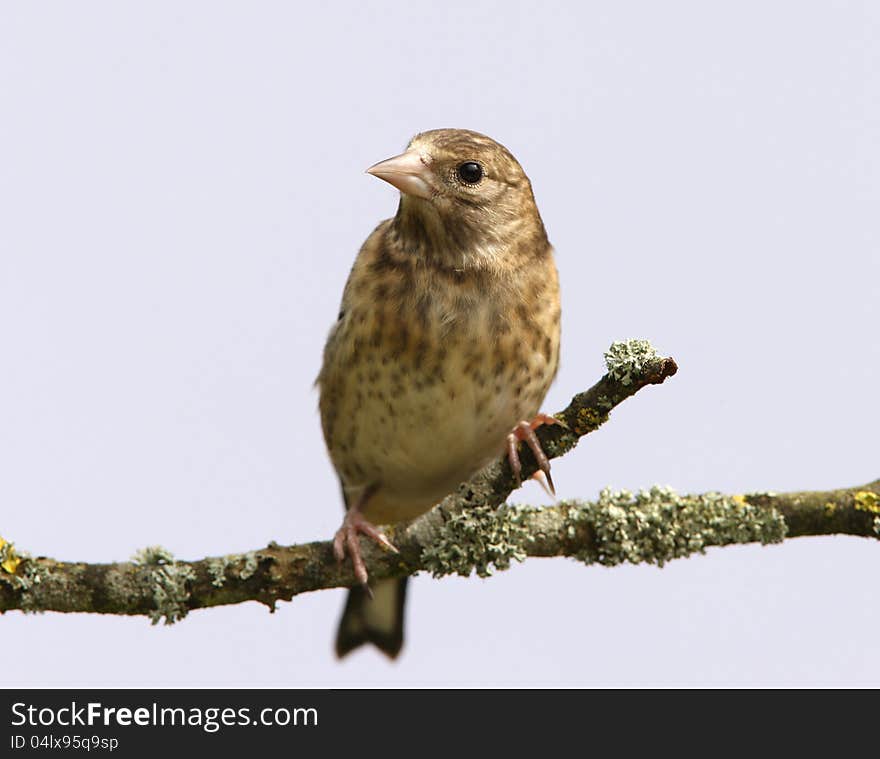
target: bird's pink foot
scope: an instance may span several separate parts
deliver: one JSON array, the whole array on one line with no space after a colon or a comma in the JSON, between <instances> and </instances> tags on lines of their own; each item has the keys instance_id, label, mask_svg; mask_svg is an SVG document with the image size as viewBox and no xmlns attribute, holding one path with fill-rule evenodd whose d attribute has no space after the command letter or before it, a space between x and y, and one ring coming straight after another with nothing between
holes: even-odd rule
<instances>
[{"instance_id":1,"label":"bird's pink foot","mask_svg":"<svg viewBox=\"0 0 880 759\"><path fill-rule=\"evenodd\" d=\"M333 542L333 551L337 561L341 563L348 554L351 558L356 579L364 587L368 594L373 597L368 585L368 573L362 557L359 535L366 535L386 550L397 553L398 551L381 530L364 518L358 508L352 507L346 513L342 525L335 535Z\"/></svg>"},{"instance_id":2,"label":"bird's pink foot","mask_svg":"<svg viewBox=\"0 0 880 759\"><path fill-rule=\"evenodd\" d=\"M549 460L543 450L535 432L537 428L545 424L564 424L552 416L545 414L537 414L530 422L522 421L517 424L507 438L508 452L508 458L511 469L518 484L521 483L521 476L522 468L518 450L518 442L523 441L528 445L534 456L539 468L546 478L550 492L555 495L555 489L550 472L550 465Z\"/></svg>"}]
</instances>

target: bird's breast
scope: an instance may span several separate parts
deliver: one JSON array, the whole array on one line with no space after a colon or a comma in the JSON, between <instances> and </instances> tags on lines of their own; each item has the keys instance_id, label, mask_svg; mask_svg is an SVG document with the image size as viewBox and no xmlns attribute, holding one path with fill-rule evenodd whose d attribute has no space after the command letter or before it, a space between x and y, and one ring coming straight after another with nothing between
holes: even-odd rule
<instances>
[{"instance_id":1,"label":"bird's breast","mask_svg":"<svg viewBox=\"0 0 880 759\"><path fill-rule=\"evenodd\" d=\"M516 422L536 414L557 369L559 337L558 298L527 305L527 299L508 288L492 294L452 287L442 289L434 282L401 295L396 302L353 304L338 337L349 346L345 360L322 380L322 413L326 393L334 398L332 429L327 437L331 455L345 487L355 490L377 482L379 488L365 512L378 522L411 518L427 510L469 476L501 453L508 434Z\"/></svg>"}]
</instances>

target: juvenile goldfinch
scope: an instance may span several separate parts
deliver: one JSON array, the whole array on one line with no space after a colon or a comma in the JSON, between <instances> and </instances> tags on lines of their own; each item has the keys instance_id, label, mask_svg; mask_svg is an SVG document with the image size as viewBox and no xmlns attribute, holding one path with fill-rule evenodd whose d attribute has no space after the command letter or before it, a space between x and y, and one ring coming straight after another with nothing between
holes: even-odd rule
<instances>
[{"instance_id":1,"label":"juvenile goldfinch","mask_svg":"<svg viewBox=\"0 0 880 759\"><path fill-rule=\"evenodd\" d=\"M482 467L506 451L515 475L519 476L518 440L529 444L552 489L549 466L534 433L535 426L556 421L537 412L557 371L559 358L560 304L557 273L550 245L527 177L510 151L491 139L470 130L440 129L417 134L403 154L372 166L367 172L392 184L401 194L396 216L380 223L360 249L345 287L338 319L328 337L319 379L322 427L329 454L340 479L347 512L333 543L338 561L350 556L360 587L351 588L335 644L339 657L369 641L393 658L402 648L406 579L381 580L370 590L359 542L360 533L395 551L377 525L413 519L431 508Z\"/></svg>"}]
</instances>

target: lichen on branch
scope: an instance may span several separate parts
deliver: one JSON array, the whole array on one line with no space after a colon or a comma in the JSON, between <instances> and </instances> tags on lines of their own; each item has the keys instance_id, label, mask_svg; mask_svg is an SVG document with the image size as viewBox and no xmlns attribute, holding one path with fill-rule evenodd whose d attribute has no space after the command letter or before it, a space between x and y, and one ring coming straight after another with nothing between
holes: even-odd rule
<instances>
[{"instance_id":1,"label":"lichen on branch","mask_svg":"<svg viewBox=\"0 0 880 759\"><path fill-rule=\"evenodd\" d=\"M784 518L774 507L763 508L752 505L742 496L729 496L714 492L694 495L680 495L669 487L655 486L634 495L626 490L615 491L605 488L596 502L584 504L572 512L572 530L578 521L588 522L594 533L594 544L575 556L587 564L598 563L609 567L622 563L647 563L662 566L669 561L696 553L704 553L707 547L756 542L765 544L782 542L786 535L787 528Z\"/></svg>"},{"instance_id":2,"label":"lichen on branch","mask_svg":"<svg viewBox=\"0 0 880 759\"><path fill-rule=\"evenodd\" d=\"M609 376L625 385L631 384L634 378L639 376L647 364L657 358L656 350L649 341L640 339L632 339L625 341L615 341L604 354L606 366Z\"/></svg>"},{"instance_id":3,"label":"lichen on branch","mask_svg":"<svg viewBox=\"0 0 880 759\"><path fill-rule=\"evenodd\" d=\"M476 573L483 576L529 557L569 556L586 563L650 562L658 565L714 545L747 542L771 543L793 536L842 533L873 536L880 516L880 481L859 488L813 493L680 496L669 489L656 487L638 494L604 490L596 502L562 502L546 508L503 506L517 485L505 457L478 473L436 507L411 523L390 526L387 533L401 553L389 554L365 541L364 554L372 578L399 577L426 570L436 575ZM258 550L183 562L158 546L142 550L131 561L112 564L71 563L30 556L0 538L0 613L11 610L103 613L148 616L154 623L179 621L192 609L254 601L270 606L304 592L356 584L349 562L336 563L328 541L282 547L274 543ZM549 458L560 457L607 420L610 411L644 387L662 383L678 371L674 360L658 356L649 342L636 340L613 344L606 354L607 372L592 388L575 396L567 408L555 415L563 424L543 426L536 432ZM534 473L537 467L529 449L521 450L523 479Z\"/></svg>"},{"instance_id":4,"label":"lichen on branch","mask_svg":"<svg viewBox=\"0 0 880 759\"><path fill-rule=\"evenodd\" d=\"M436 577L452 574L468 577L474 571L481 577L488 577L494 570L507 570L513 561L522 562L527 556L527 548L530 537L526 518L528 513L521 507L503 505L498 508L487 506L477 506L453 515L445 522L432 543L424 548L420 557L424 568Z\"/></svg>"},{"instance_id":5,"label":"lichen on branch","mask_svg":"<svg viewBox=\"0 0 880 759\"><path fill-rule=\"evenodd\" d=\"M134 565L150 568L150 582L153 592L154 609L149 614L152 624L157 624L164 619L165 624L169 625L181 620L188 614L187 602L189 598L189 592L187 584L195 578L194 570L188 564L175 561L172 553L161 546L150 546L136 552L132 559Z\"/></svg>"}]
</instances>

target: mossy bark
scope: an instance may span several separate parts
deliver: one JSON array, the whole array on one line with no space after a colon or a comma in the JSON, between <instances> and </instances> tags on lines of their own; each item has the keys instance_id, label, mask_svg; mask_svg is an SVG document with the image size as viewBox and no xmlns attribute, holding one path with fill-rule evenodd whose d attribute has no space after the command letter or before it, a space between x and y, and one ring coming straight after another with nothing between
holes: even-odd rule
<instances>
[{"instance_id":1,"label":"mossy bark","mask_svg":"<svg viewBox=\"0 0 880 759\"><path fill-rule=\"evenodd\" d=\"M664 492L660 502L634 495L632 508L649 508L662 540L633 545L621 519L632 517L616 493L594 504L564 503L541 509L497 509L517 486L505 459L482 470L430 512L411 523L391 526L387 533L401 553L392 555L365 541L364 554L372 578L404 576L420 571L468 573L473 568L482 574L528 556L570 556L589 562L612 557L609 534L628 545L620 559L662 562L691 548L742 541L838 533L876 537L880 497L880 479L864 487L812 493L762 494L722 497L724 514L733 519L739 506L748 507L757 532L714 531L688 524L701 514L699 503ZM91 564L17 555L11 545L0 542L0 610L75 612L148 616L154 621L175 622L193 609L255 601L274 607L275 603L305 592L356 584L349 563L337 564L328 541L283 547L274 543L251 552L185 562L174 560L157 550L142 553L136 561L111 564ZM601 426L613 408L649 384L660 384L678 370L672 358L649 357L623 371L614 366L595 386L576 396L565 410L555 416L564 424L539 428L538 435L550 459L569 452L582 436ZM761 533L762 513L768 520L785 519L782 531ZM529 477L537 469L530 451L522 448L523 477ZM657 544L675 548L669 556L657 552ZM701 530L699 542L687 537L688 529ZM666 515L678 521L664 534Z\"/></svg>"}]
</instances>

